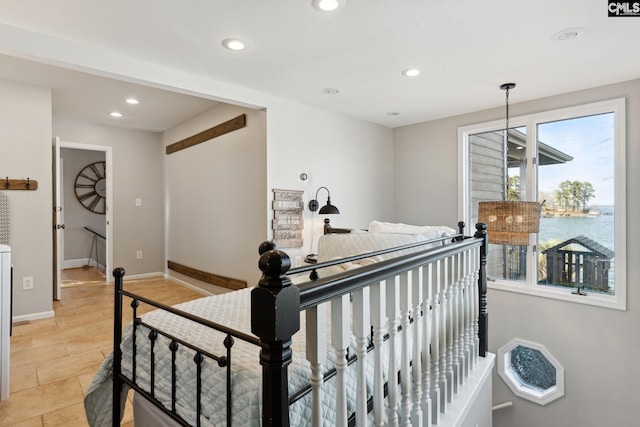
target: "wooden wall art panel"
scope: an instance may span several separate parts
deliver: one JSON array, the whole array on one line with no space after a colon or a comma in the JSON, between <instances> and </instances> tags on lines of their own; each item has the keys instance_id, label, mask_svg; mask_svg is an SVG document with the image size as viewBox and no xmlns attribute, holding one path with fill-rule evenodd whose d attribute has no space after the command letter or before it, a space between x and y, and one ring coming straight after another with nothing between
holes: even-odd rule
<instances>
[{"instance_id":1,"label":"wooden wall art panel","mask_svg":"<svg viewBox=\"0 0 640 427\"><path fill-rule=\"evenodd\" d=\"M302 233L303 225L302 212L304 207L303 200L303 191L273 189L274 194L273 209L274 213L272 226L273 230L273 240L277 247L283 248L292 247L303 247L303 242Z\"/></svg>"}]
</instances>

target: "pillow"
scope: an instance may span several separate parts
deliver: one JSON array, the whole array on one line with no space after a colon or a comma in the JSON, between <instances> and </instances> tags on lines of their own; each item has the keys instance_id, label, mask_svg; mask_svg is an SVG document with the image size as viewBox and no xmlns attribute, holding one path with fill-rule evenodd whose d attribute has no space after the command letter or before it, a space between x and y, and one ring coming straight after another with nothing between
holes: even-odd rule
<instances>
[{"instance_id":1,"label":"pillow","mask_svg":"<svg viewBox=\"0 0 640 427\"><path fill-rule=\"evenodd\" d=\"M350 270L356 268L365 266L370 265L383 260L379 255L374 257L366 258L349 262L346 262L338 265L344 270Z\"/></svg>"},{"instance_id":2,"label":"pillow","mask_svg":"<svg viewBox=\"0 0 640 427\"><path fill-rule=\"evenodd\" d=\"M350 234L358 234L367 233L367 230L355 229L351 229Z\"/></svg>"},{"instance_id":3,"label":"pillow","mask_svg":"<svg viewBox=\"0 0 640 427\"><path fill-rule=\"evenodd\" d=\"M399 223L395 223L376 221L375 220L370 222L369 227L369 232L386 233L417 234L424 235L425 238L434 238L447 236L456 234L456 230L446 226L418 226Z\"/></svg>"}]
</instances>

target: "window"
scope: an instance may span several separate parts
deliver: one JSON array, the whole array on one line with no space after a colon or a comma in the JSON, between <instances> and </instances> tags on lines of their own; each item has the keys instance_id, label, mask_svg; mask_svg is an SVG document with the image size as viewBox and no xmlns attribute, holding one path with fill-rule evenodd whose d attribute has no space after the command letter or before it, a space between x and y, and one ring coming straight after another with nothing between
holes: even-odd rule
<instances>
[{"instance_id":1,"label":"window","mask_svg":"<svg viewBox=\"0 0 640 427\"><path fill-rule=\"evenodd\" d=\"M498 373L515 395L530 400L539 404L544 405L563 396L564 392L564 369L543 345L519 339L515 339L498 350Z\"/></svg>"},{"instance_id":2,"label":"window","mask_svg":"<svg viewBox=\"0 0 640 427\"><path fill-rule=\"evenodd\" d=\"M581 106L511 118L505 151L504 120L459 128L461 154L461 218L472 224L476 223L478 202L487 200L512 200L535 201L541 204L540 232L531 236L528 246L490 245L488 260L489 287L621 309L625 310L625 182L624 153L625 147L624 98Z\"/></svg>"}]
</instances>

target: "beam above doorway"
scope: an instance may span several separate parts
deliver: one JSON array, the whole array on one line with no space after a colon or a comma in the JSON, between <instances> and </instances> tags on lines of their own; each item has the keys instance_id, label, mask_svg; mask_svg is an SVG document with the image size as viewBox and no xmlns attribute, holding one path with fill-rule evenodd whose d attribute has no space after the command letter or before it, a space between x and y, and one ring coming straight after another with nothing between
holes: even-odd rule
<instances>
[{"instance_id":1,"label":"beam above doorway","mask_svg":"<svg viewBox=\"0 0 640 427\"><path fill-rule=\"evenodd\" d=\"M171 154L176 152L196 145L209 140L236 130L246 127L246 114L241 114L241 115L187 138L167 146L166 149L166 155Z\"/></svg>"}]
</instances>

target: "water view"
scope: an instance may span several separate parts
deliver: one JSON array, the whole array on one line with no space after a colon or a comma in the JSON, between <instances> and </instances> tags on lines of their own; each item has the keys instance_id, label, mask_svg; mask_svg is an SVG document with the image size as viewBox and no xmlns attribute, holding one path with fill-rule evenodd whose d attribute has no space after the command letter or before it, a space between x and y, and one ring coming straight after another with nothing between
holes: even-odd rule
<instances>
[{"instance_id":1,"label":"water view","mask_svg":"<svg viewBox=\"0 0 640 427\"><path fill-rule=\"evenodd\" d=\"M544 247L546 243L552 241L556 244L578 236L585 236L614 251L614 215L600 215L598 216L572 216L544 217L540 219L539 244Z\"/></svg>"}]
</instances>

